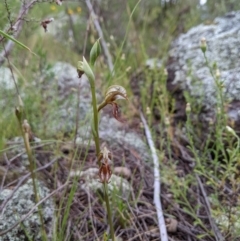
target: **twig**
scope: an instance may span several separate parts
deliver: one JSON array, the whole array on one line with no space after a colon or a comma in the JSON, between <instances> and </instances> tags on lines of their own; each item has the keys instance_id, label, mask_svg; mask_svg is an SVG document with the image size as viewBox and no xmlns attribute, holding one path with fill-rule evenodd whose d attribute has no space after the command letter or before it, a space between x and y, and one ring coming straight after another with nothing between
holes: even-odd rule
<instances>
[{"instance_id":1,"label":"twig","mask_svg":"<svg viewBox=\"0 0 240 241\"><path fill-rule=\"evenodd\" d=\"M5 52L5 56L7 59L10 71L11 71L11 73L14 83L18 97L20 97L20 94L16 80L14 75L12 67L10 63L6 49L4 43L3 44L3 48Z\"/></svg>"},{"instance_id":2,"label":"twig","mask_svg":"<svg viewBox=\"0 0 240 241\"><path fill-rule=\"evenodd\" d=\"M64 184L57 189L52 192L41 200L35 205L34 206L28 213L17 222L11 227L6 230L5 230L1 232L0 231L0 236L1 236L7 233L16 227L25 220L34 212L36 208L49 198L57 192L64 188L69 183L66 183Z\"/></svg>"},{"instance_id":3,"label":"twig","mask_svg":"<svg viewBox=\"0 0 240 241\"><path fill-rule=\"evenodd\" d=\"M12 28L14 31L13 37L16 38L18 37L22 29L23 25L23 16L27 15L29 11L33 4L34 4L39 0L32 0L30 3L26 4L23 3L20 9L17 19L13 25L12 24ZM10 40L9 39L5 46L5 50L3 50L0 54L0 66L4 63L5 59L6 56L9 55L12 50L14 46L14 42ZM0 40L0 43L4 38L3 36ZM10 30L9 28L8 32Z\"/></svg>"},{"instance_id":4,"label":"twig","mask_svg":"<svg viewBox=\"0 0 240 241\"><path fill-rule=\"evenodd\" d=\"M146 235L143 229L141 224L139 223L139 214L139 210L136 204L134 202L137 213L137 216L135 214L132 207L130 205L127 199L123 198L119 196L117 197L121 198L126 204L127 202L127 205L133 217L131 220L132 220L132 224L134 228L136 231L137 235L134 236L137 237L141 240L142 240L141 233L140 235L139 229L140 228L142 232L145 239L146 239ZM138 221L136 222L140 224L139 225L139 227L138 229L135 222Z\"/></svg>"},{"instance_id":5,"label":"twig","mask_svg":"<svg viewBox=\"0 0 240 241\"><path fill-rule=\"evenodd\" d=\"M6 154L5 152L4 154L5 160L7 164L7 168L5 169L4 174L2 178L0 189L0 193L2 191L6 177L9 169L10 163Z\"/></svg>"},{"instance_id":6,"label":"twig","mask_svg":"<svg viewBox=\"0 0 240 241\"><path fill-rule=\"evenodd\" d=\"M211 213L211 209L210 204L208 200L208 198L203 185L201 181L201 180L197 174L196 173L196 178L200 187L200 189L204 198L204 199L206 206L206 210L208 214L208 216L210 223L211 226L215 236L215 240L218 241L224 241L224 238L219 230L212 217Z\"/></svg>"},{"instance_id":7,"label":"twig","mask_svg":"<svg viewBox=\"0 0 240 241\"><path fill-rule=\"evenodd\" d=\"M98 33L103 50L104 53L107 59L108 66L111 72L112 72L114 68L113 65L112 58L108 49L108 47L104 38L104 36L101 27L99 23L98 18L95 13L93 9L93 7L90 1L91 0L86 0L86 4L92 17L94 25Z\"/></svg>"},{"instance_id":8,"label":"twig","mask_svg":"<svg viewBox=\"0 0 240 241\"><path fill-rule=\"evenodd\" d=\"M155 203L157 213L159 230L161 239L161 241L168 241L168 237L166 227L164 218L162 208L160 197L160 179L159 164L159 160L156 151L151 133L146 120L142 112L140 110L140 117L144 127L147 140L148 144L150 148L154 166L154 205Z\"/></svg>"},{"instance_id":9,"label":"twig","mask_svg":"<svg viewBox=\"0 0 240 241\"><path fill-rule=\"evenodd\" d=\"M13 23L11 17L11 13L10 8L7 2L7 0L4 0L5 7L7 12L7 17L11 27L12 29Z\"/></svg>"}]
</instances>

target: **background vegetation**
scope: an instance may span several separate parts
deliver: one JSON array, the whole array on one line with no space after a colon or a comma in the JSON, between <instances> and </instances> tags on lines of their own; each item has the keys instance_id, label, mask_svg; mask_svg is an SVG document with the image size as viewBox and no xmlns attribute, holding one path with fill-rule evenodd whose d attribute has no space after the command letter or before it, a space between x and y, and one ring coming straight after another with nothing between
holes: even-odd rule
<instances>
[{"instance_id":1,"label":"background vegetation","mask_svg":"<svg viewBox=\"0 0 240 241\"><path fill-rule=\"evenodd\" d=\"M146 115L158 148L163 182L163 190L172 203L165 212L174 215L182 222L186 221L201 228L201 232L190 240L214 240L214 233L201 215L201 211L192 193L200 191L196 187L200 180L207 189L212 202L211 213L214 217L224 216L229 221L219 229L226 240L239 240L240 232L234 228L235 218L232 213L236 212L235 207L240 211L236 201L238 193L238 172L236 164L239 159L238 144L239 140L235 132L227 133L225 129L227 122L222 111L220 120L214 126L205 142L200 154L196 144L202 128L192 123L188 112L185 121L177 120L174 116L174 99L169 93L166 86L167 78L164 72L168 59L168 51L173 40L182 33L186 32L192 27L201 23L210 24L215 17L240 9L240 2L236 0L209 0L202 6L198 0L171 0L167 1L155 0L148 1L124 0L96 0L92 2L100 23L114 63L114 78L103 56L99 60L96 66L98 92L103 92L110 84L117 83L126 87L131 105L134 106L134 90L139 89L138 96L139 104ZM58 133L55 137L44 128L44 121L46 114L58 108L58 103L50 103L44 98L46 90L39 83L50 82L53 75L47 71L58 61L66 62L75 66L84 54L88 59L90 49L99 36L89 16L89 11L84 1L63 1L62 7L50 0L38 0L31 8L28 15L24 17L24 24L20 35L17 39L30 48L36 55L16 45L9 55L9 60L18 78L18 84L23 97L26 117L31 125L32 131L44 141L51 140L63 142L73 139L75 133ZM0 152L5 153L7 143L11 138L21 135L14 112L15 106L19 105L15 91L4 92L0 90L1 101L0 136ZM196 162L196 166L189 171L172 158L174 150L172 129L186 127L187 145L192 157ZM3 0L0 4L0 29L11 35L10 27L16 18L22 1L14 0ZM145 67L146 61L151 58L160 59L162 64L162 70L149 73ZM131 79L137 73L144 73L144 81L134 83L133 89L129 88ZM122 110L131 125L134 117L128 107ZM52 17L55 21L48 25L48 32L41 26L41 22ZM148 93L152 86L153 79L157 79L156 92ZM225 186L231 189L232 198L227 197ZM3 46L7 39L1 41L0 51L4 52ZM209 164L209 152L213 157L213 162ZM187 103L195 102L184 95ZM173 213L171 210L175 204L178 208ZM6 60L1 68L10 64ZM162 152L169 161L165 163ZM180 219L179 212L184 214ZM224 161L219 165L219 159ZM177 240L183 240L181 236ZM212 139L216 140L213 144Z\"/></svg>"}]
</instances>

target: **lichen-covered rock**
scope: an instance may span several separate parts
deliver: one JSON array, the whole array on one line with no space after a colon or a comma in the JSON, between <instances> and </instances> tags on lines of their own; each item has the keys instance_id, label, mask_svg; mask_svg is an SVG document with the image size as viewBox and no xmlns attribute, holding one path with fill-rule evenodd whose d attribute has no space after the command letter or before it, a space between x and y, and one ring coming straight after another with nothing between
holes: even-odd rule
<instances>
[{"instance_id":1,"label":"lichen-covered rock","mask_svg":"<svg viewBox=\"0 0 240 241\"><path fill-rule=\"evenodd\" d=\"M233 237L240 237L240 218L239 220L240 210L239 205L236 206L226 207L221 203L220 203L219 199L213 195L209 197L209 201L211 202L211 206L213 207L211 212L213 218L221 231L226 232L230 232Z\"/></svg>"},{"instance_id":2,"label":"lichen-covered rock","mask_svg":"<svg viewBox=\"0 0 240 241\"><path fill-rule=\"evenodd\" d=\"M74 129L76 124L77 104L77 90L80 86L81 91L80 92L79 115L79 124L82 128L83 135L85 135L85 127L88 127L84 124L88 123L87 114L91 108L91 104L90 100L91 96L90 87L88 82L85 76L80 80L77 73L76 68L71 65L67 63L61 62L57 62L44 74L46 75L40 78L45 79L41 84L39 88L44 88L42 98L44 101L48 100L48 110L45 114L44 119L40 120L38 124L38 129L45 130L45 132L49 137L58 135L58 133L72 133Z\"/></svg>"},{"instance_id":3,"label":"lichen-covered rock","mask_svg":"<svg viewBox=\"0 0 240 241\"><path fill-rule=\"evenodd\" d=\"M14 106L16 95L16 91L14 81L14 79L17 83L17 76L15 73L13 79L13 76L9 68L8 68L1 66L0 69L0 97L1 95L0 102L1 117L2 121L4 118L9 118L12 112L12 109L6 108L6 106Z\"/></svg>"},{"instance_id":4,"label":"lichen-covered rock","mask_svg":"<svg viewBox=\"0 0 240 241\"><path fill-rule=\"evenodd\" d=\"M240 100L240 64L239 60L240 56L240 12L232 12L220 18L216 18L210 25L202 24L189 30L186 34L183 34L173 42L173 44L169 54L170 56L168 67L168 71L173 85L178 87L182 90L186 90L189 92L190 96L194 98L194 102L198 104L207 111L212 111L217 101L216 94L216 84L205 61L204 56L200 48L200 41L202 38L206 38L207 48L206 55L211 67L215 62L220 73L220 79L223 83L224 86L223 91L225 100L229 101L236 100ZM216 70L213 70L214 75Z\"/></svg>"},{"instance_id":5,"label":"lichen-covered rock","mask_svg":"<svg viewBox=\"0 0 240 241\"><path fill-rule=\"evenodd\" d=\"M70 176L73 177L78 176L80 179L80 187L85 190L90 190L94 192L101 191L103 190L103 185L99 180L99 169L94 167L88 169L84 171L79 170L70 172ZM121 193L121 197L127 198L133 189L131 185L126 179L121 177L114 174L112 174L111 177L110 181L108 184L108 189L110 194L115 190L116 192Z\"/></svg>"},{"instance_id":6,"label":"lichen-covered rock","mask_svg":"<svg viewBox=\"0 0 240 241\"><path fill-rule=\"evenodd\" d=\"M129 148L134 148L132 149L137 150L138 153L142 158L145 161L149 159L149 153L146 144L139 135L133 131L129 130L125 130L123 127L123 124L118 121L114 118L112 118L107 115L101 117L101 119L99 127L99 132L101 139L111 144L112 147L117 146L125 146Z\"/></svg>"},{"instance_id":7,"label":"lichen-covered rock","mask_svg":"<svg viewBox=\"0 0 240 241\"><path fill-rule=\"evenodd\" d=\"M10 228L32 209L35 204L35 197L33 191L33 187L32 182L30 179L26 184L22 185L14 194L5 207L3 214L0 217L0 232ZM42 241L41 234L41 226L39 218L37 208L30 216L19 225L15 228L10 231L6 234L0 237L0 241L17 241L28 240L28 236L32 240L38 241ZM42 203L41 207L45 228L47 232L48 238L50 241L53 229L54 207L54 202L51 197ZM37 182L38 188L38 192L40 200L45 197L50 193L47 187L46 188L42 182ZM8 189L4 189L0 194L0 204L11 194L12 190Z\"/></svg>"}]
</instances>

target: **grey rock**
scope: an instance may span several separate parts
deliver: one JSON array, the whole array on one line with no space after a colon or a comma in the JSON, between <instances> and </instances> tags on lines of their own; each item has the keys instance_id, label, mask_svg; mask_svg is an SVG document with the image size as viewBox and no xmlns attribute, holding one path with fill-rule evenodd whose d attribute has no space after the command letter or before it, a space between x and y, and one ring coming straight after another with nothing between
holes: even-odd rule
<instances>
[{"instance_id":1,"label":"grey rock","mask_svg":"<svg viewBox=\"0 0 240 241\"><path fill-rule=\"evenodd\" d=\"M35 200L32 183L32 180L29 180L26 184L22 185L14 194L7 204L2 215L0 217L0 231L3 231L13 226L17 222L32 209L35 204ZM39 217L36 209L28 218L15 228L10 231L6 234L0 237L0 241L17 241L28 240L27 235L33 240L38 241L42 240L41 237L41 226ZM41 207L44 223L47 233L49 241L51 237L53 229L54 205L54 201L51 197L42 203ZM49 194L48 188L44 186L43 182L37 182L38 188L38 192L40 200L45 197ZM12 190L8 189L4 189L0 194L0 204L11 194Z\"/></svg>"},{"instance_id":2,"label":"grey rock","mask_svg":"<svg viewBox=\"0 0 240 241\"><path fill-rule=\"evenodd\" d=\"M145 63L145 66L149 68L150 69L160 69L162 66L162 61L158 59L154 58L150 58L152 59L147 59Z\"/></svg>"},{"instance_id":3,"label":"grey rock","mask_svg":"<svg viewBox=\"0 0 240 241\"><path fill-rule=\"evenodd\" d=\"M92 137L91 126L92 115L91 96L91 92L89 82L84 74L80 80L77 75L76 68L66 63L59 62L54 65L50 72L52 72L54 76L49 85L48 89L52 89L51 94L50 95L55 97L50 101L58 101L57 107L50 112L44 121L48 123L47 128L47 132L55 136L58 132L73 133L76 123L77 92L76 91L80 83L79 121L78 140L80 139L84 142L88 141ZM118 145L129 148L135 149L142 156L144 160L148 160L149 158L147 146L138 134L129 130L125 130L124 125L109 115L102 113L100 118L99 131L100 138L111 146ZM103 97L98 93L97 98L100 103ZM57 84L57 88L53 86Z\"/></svg>"},{"instance_id":4,"label":"grey rock","mask_svg":"<svg viewBox=\"0 0 240 241\"><path fill-rule=\"evenodd\" d=\"M123 128L123 124L118 121L114 118L112 118L108 116L102 116L100 121L99 130L99 134L101 139L109 143L111 143L112 146L117 145L124 147L131 148L137 150L139 154L145 161L149 160L149 153L146 144L138 134L132 131L126 130Z\"/></svg>"},{"instance_id":5,"label":"grey rock","mask_svg":"<svg viewBox=\"0 0 240 241\"><path fill-rule=\"evenodd\" d=\"M18 80L17 76L15 73L14 75L14 79L11 72L10 69L2 66L0 68L0 94L1 98L0 99L1 119L3 120L6 118L8 118L9 119L12 113L12 109L8 108L5 107L8 106L14 106L16 95L16 91L14 81L15 78L16 83Z\"/></svg>"},{"instance_id":6,"label":"grey rock","mask_svg":"<svg viewBox=\"0 0 240 241\"><path fill-rule=\"evenodd\" d=\"M14 74L14 78L13 77L11 72L9 68L4 67L0 67L0 88L3 89L7 90L11 90L15 89L14 79L15 79L17 82L17 78L16 74Z\"/></svg>"},{"instance_id":7,"label":"grey rock","mask_svg":"<svg viewBox=\"0 0 240 241\"><path fill-rule=\"evenodd\" d=\"M51 80L46 84L46 89L44 99L49 100L49 104L48 106L52 108L46 115L44 120L39 123L39 128L45 129L46 133L50 136L53 136L59 133L69 133L73 132L76 124L77 94L77 89L80 85L81 90L80 94L79 115L79 125L83 127L82 130L85 126L87 121L87 114L91 108L91 96L90 87L87 80L85 76L79 79L77 73L76 68L67 63L61 62L57 62L45 75L52 76ZM85 134L85 130L81 131Z\"/></svg>"},{"instance_id":8,"label":"grey rock","mask_svg":"<svg viewBox=\"0 0 240 241\"><path fill-rule=\"evenodd\" d=\"M187 90L196 103L203 107L208 111L213 111L213 108L217 102L216 93L216 84L210 73L209 69L206 65L203 54L200 48L200 40L204 37L207 43L207 48L206 55L211 67L215 62L220 72L220 80L223 81L224 88L223 89L224 98L229 101L236 100L240 100L240 28L240 12L232 12L223 17L217 18L209 25L202 24L189 30L186 34L183 34L175 40L169 53L170 57L168 68L169 73L173 74L172 84L177 85L182 90Z\"/></svg>"}]
</instances>

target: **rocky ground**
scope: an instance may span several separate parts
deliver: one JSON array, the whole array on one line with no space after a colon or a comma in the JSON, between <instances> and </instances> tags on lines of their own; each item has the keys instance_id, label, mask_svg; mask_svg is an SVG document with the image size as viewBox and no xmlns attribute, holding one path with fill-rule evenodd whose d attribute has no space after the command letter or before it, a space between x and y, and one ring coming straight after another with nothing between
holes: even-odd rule
<instances>
[{"instance_id":1,"label":"rocky ground","mask_svg":"<svg viewBox=\"0 0 240 241\"><path fill-rule=\"evenodd\" d=\"M198 121L205 121L207 126L210 119L214 120L216 103L214 81L206 65L199 45L200 39L204 37L207 42L207 56L211 63L215 62L218 70L224 82L224 96L228 105L227 112L229 118L238 123L239 80L239 32L240 13L231 13L222 18L217 18L211 25L201 25L194 28L182 35L173 43L167 68L168 72L168 90L176 101L176 105L172 107L174 111L173 121L171 125L173 135L171 141L172 154L159 153L163 165L168 166L170 161L177 160L176 169L174 175L181 179L190 175L194 175L194 183L189 183L187 191L183 188L182 192L186 191L186 197L193 207L198 207L196 212L190 213L184 206L185 200L176 200L170 188L174 183L174 177L162 181L161 190L161 199L170 240L178 241L195 240L230 240L220 230L221 220L213 219L209 210L208 196L211 192L211 187L207 185L205 178L199 176L193 172L195 161L188 147L189 141L178 123L184 125L186 118L185 108L188 101L183 93L186 89L190 97L196 99L196 104L203 111L195 114ZM59 132L64 132L64 141L43 141L36 131L32 145L36 163L40 199L50 195L42 204L43 218L47 231L49 240L53 239L53 227L56 223L55 211L58 216L58 223L64 224L66 240L99 240L108 228L106 218L106 211L102 196L101 186L99 182L97 161L95 157L95 148L91 138L90 120L91 116L91 99L88 81L84 76L80 81L74 67L66 63L58 62L44 75L51 75L51 81L41 83L44 96L50 104L59 106L44 116L44 121L38 122L38 128L43 129L50 136L57 137ZM112 117L111 109L106 108L102 113L100 120L100 135L102 146L107 146L113 154L113 175L109 188L111 192L115 231L119 240L159 240L159 234L156 211L153 201L153 185L154 181L153 168L151 157L139 116L140 100L137 105L132 106L132 118L122 124ZM0 199L0 233L12 228L11 226L30 212L30 216L20 224L0 237L0 241L14 241L27 240L27 234L33 240L40 240L40 224L36 216L36 209L32 209L34 205L34 199L28 169L28 162L21 138L15 138L7 142L7 148L0 159L1 188ZM140 71L131 78L131 86L137 99L140 94L139 85L144 82L144 72ZM166 129L159 129L159 123L163 120L156 111L153 120L153 130L160 136L165 136ZM78 118L79 128L73 139L69 134L73 132L76 121L76 105L79 109ZM64 213L69 206L69 215L65 222ZM73 189L72 204L67 204ZM160 140L156 138L156 146L160 147ZM79 101L76 92L80 88ZM204 141L205 135L198 138ZM232 192L227 185L227 192ZM98 99L103 97L98 93ZM213 231L206 235L209 230Z\"/></svg>"}]
</instances>

